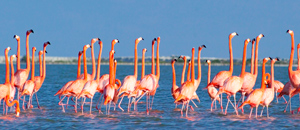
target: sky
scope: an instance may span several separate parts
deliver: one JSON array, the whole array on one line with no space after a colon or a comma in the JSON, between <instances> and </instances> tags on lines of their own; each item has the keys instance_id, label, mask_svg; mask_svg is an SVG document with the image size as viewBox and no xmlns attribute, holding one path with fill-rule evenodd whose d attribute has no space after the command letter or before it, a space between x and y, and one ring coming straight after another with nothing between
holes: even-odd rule
<instances>
[{"instance_id":1,"label":"sky","mask_svg":"<svg viewBox=\"0 0 300 130\"><path fill-rule=\"evenodd\" d=\"M78 51L82 50L85 44L90 44L91 39L99 37L103 42L103 57L108 57L112 39L119 39L120 43L115 45L116 57L134 55L134 42L136 38L142 37L146 40L139 42L138 49L139 56L141 56L143 47L149 49L145 56L151 56L151 43L152 39L159 36L161 37L160 50L160 56L183 55L191 55L191 48L205 44L207 48L202 50L201 57L229 58L228 39L229 33L236 32L240 35L232 38L233 58L242 58L242 52L245 40L248 38L252 39L262 33L266 36L260 40L259 49L259 58L270 57L289 58L291 47L291 36L285 32L289 29L295 31L295 44L299 43L298 38L300 34L300 19L299 15L300 9L300 1L293 0L289 1L258 0L244 1L217 1L175 0L118 0L100 1L96 0L78 1L69 0L59 1L35 1L31 0L25 1L17 0L15 1L2 1L0 5L0 51L9 46L13 49L9 53L9 55L15 54L17 49L17 43L13 36L18 34L21 38L21 55L25 55L25 35L27 30L33 29L35 33L30 35L29 42L30 49L34 46L41 50L44 42L50 41L51 45L47 47L47 56L72 57L77 57ZM251 44L248 44L247 51L247 58L250 58L251 50ZM95 43L95 53L98 57L99 46ZM91 50L87 50L88 58ZM5 55L2 52L0 56Z\"/></svg>"}]
</instances>

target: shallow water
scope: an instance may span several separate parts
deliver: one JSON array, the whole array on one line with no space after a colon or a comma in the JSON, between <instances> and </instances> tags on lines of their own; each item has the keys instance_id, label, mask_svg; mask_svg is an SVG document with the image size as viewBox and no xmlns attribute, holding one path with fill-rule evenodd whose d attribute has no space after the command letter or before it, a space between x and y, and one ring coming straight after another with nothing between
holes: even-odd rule
<instances>
[{"instance_id":1,"label":"shallow water","mask_svg":"<svg viewBox=\"0 0 300 130\"><path fill-rule=\"evenodd\" d=\"M126 111L124 112L117 108L114 112L112 108L110 115L99 114L95 108L95 104L99 97L99 92L95 96L93 102L92 114L89 114L89 105L85 105L84 110L84 114L81 113L80 107L78 107L78 113L74 113L73 108L69 106L64 113L58 103L59 100L57 96L53 96L65 83L76 78L77 65L47 65L47 74L44 84L38 93L39 103L42 108L38 109L34 98L33 104L34 108L27 110L21 110L20 117L16 118L14 112L10 112L7 116L0 115L0 125L6 128L31 129L35 129L40 128L45 129L52 128L56 129L67 128L85 128L89 129L98 128L107 129L140 128L138 129L149 128L153 129L162 128L184 128L190 129L209 128L213 129L220 128L226 128L230 129L241 128L266 128L270 129L281 128L291 129L299 127L300 116L296 114L284 113L285 104L283 99L279 99L279 103L274 100L269 107L270 118L266 118L266 108L265 108L263 117L255 118L255 108L253 111L254 116L250 119L248 118L250 110L248 106L244 107L245 115L239 111L239 116L235 115L233 107L229 106L227 115L222 114L219 109L210 112L210 105L211 101L206 90L201 90L207 85L207 66L202 65L202 81L197 91L198 96L200 97L201 103L196 102L198 108L194 107L194 111L189 111L188 117L181 117L180 111L181 105L175 108L174 100L171 95L172 73L171 65L161 66L161 75L158 88L155 97L153 107L149 116L146 115L145 108L145 99L144 97L138 105L138 111L127 112L127 107L128 99L124 98L121 106ZM275 79L280 81L285 84L288 80L288 67L275 67ZM118 65L116 77L122 81L125 76L133 73L133 66L129 65ZM228 70L229 66L212 66L212 77L218 72L222 70ZM177 85L180 82L182 66L176 65L176 75ZM292 109L297 109L299 103L297 95L292 101ZM0 65L0 70L3 74L0 77L1 82L5 82L4 65ZM261 69L259 66L259 73L255 88L260 87L261 73ZM108 65L101 65L101 75L108 72ZM239 75L242 66L234 66L234 75ZM146 66L146 74L150 73L151 66ZM266 71L270 72L270 67L266 66ZM88 70L91 74L91 65L89 65ZM223 107L227 101L223 99ZM241 95L237 94L237 101ZM262 107L258 107L259 114ZM104 105L101 110L105 112ZM22 69L26 66L22 64ZM38 69L35 74L39 74ZM246 70L249 71L249 65ZM1 105L0 111L3 110ZM285 96L287 100L289 97Z\"/></svg>"}]
</instances>

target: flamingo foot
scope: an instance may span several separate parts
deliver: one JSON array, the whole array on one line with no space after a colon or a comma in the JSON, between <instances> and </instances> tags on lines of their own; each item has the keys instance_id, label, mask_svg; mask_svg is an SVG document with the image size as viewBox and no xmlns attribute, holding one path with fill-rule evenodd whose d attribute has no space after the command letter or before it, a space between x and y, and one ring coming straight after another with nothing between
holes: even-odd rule
<instances>
[{"instance_id":1,"label":"flamingo foot","mask_svg":"<svg viewBox=\"0 0 300 130\"><path fill-rule=\"evenodd\" d=\"M300 106L297 110L297 115L300 111Z\"/></svg>"},{"instance_id":2,"label":"flamingo foot","mask_svg":"<svg viewBox=\"0 0 300 130\"><path fill-rule=\"evenodd\" d=\"M284 113L286 113L286 110L284 110Z\"/></svg>"},{"instance_id":3,"label":"flamingo foot","mask_svg":"<svg viewBox=\"0 0 300 130\"><path fill-rule=\"evenodd\" d=\"M294 114L294 110L293 111L292 109L291 114Z\"/></svg>"},{"instance_id":4,"label":"flamingo foot","mask_svg":"<svg viewBox=\"0 0 300 130\"><path fill-rule=\"evenodd\" d=\"M194 110L194 109L191 105L190 107L193 112Z\"/></svg>"},{"instance_id":5,"label":"flamingo foot","mask_svg":"<svg viewBox=\"0 0 300 130\"><path fill-rule=\"evenodd\" d=\"M287 102L286 100L284 104L287 104Z\"/></svg>"},{"instance_id":6,"label":"flamingo foot","mask_svg":"<svg viewBox=\"0 0 300 130\"><path fill-rule=\"evenodd\" d=\"M244 114L244 111L242 107L241 112L242 110L242 114Z\"/></svg>"},{"instance_id":7,"label":"flamingo foot","mask_svg":"<svg viewBox=\"0 0 300 130\"><path fill-rule=\"evenodd\" d=\"M33 107L33 105L30 105L31 110Z\"/></svg>"}]
</instances>

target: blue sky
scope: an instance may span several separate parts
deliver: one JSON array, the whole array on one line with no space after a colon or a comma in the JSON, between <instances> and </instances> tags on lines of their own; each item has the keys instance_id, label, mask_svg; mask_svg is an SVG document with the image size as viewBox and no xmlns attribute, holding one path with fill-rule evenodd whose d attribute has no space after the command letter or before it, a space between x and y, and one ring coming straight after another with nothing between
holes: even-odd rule
<instances>
[{"instance_id":1,"label":"blue sky","mask_svg":"<svg viewBox=\"0 0 300 130\"><path fill-rule=\"evenodd\" d=\"M134 40L139 37L143 37L145 40L140 42L138 48L140 57L143 47L149 50L146 56L150 56L151 44L151 40L155 37L161 36L160 56L181 55L190 55L191 48L204 44L208 47L202 51L202 57L208 57L229 58L228 45L228 35L233 32L237 32L241 36L233 37L233 50L234 58L242 58L242 53L244 40L248 38L253 38L261 33L265 35L261 40L259 47L259 58L270 56L272 57L289 58L291 45L290 36L286 32L287 28L295 31L295 43L299 43L297 36L300 36L300 32L299 1L273 1L269 0L261 1L257 0L251 1L221 1L157 0L145 1L147 0L125 0L95 1L91 0L85 1L28 1L2 1L0 7L0 44L1 42L0 50L4 50L9 45L12 49L10 55L16 53L17 43L13 36L16 34L21 37L21 55L25 55L25 34L26 30L33 29L35 33L30 35L30 48L36 46L38 51L42 49L42 44L47 41L51 41L51 46L47 46L48 56L76 57L85 44L89 44L92 38L99 37L103 42L103 56L107 58L110 47L111 41L116 38L121 42L115 46L116 56L133 56L134 52ZM250 57L251 44L248 44L247 57ZM95 52L97 57L99 47L96 43Z\"/></svg>"}]
</instances>

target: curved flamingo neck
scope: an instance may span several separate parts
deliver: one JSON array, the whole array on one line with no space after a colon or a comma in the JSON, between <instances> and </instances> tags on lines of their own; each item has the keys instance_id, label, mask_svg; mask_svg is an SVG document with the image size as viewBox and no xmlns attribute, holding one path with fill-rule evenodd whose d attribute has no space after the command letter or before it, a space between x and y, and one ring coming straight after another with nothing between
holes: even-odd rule
<instances>
[{"instance_id":1,"label":"curved flamingo neck","mask_svg":"<svg viewBox=\"0 0 300 130\"><path fill-rule=\"evenodd\" d=\"M14 72L13 59L14 57L11 56L10 60L11 64L11 85L14 86Z\"/></svg>"},{"instance_id":2,"label":"curved flamingo neck","mask_svg":"<svg viewBox=\"0 0 300 130\"><path fill-rule=\"evenodd\" d=\"M114 52L110 51L109 60L109 84L112 85L113 85L113 70L112 72L113 68L112 55L112 53Z\"/></svg>"},{"instance_id":3,"label":"curved flamingo neck","mask_svg":"<svg viewBox=\"0 0 300 130\"><path fill-rule=\"evenodd\" d=\"M100 50L99 51L98 58L97 71L96 81L99 81L100 75L100 70L101 60L102 50L103 46L102 48L103 44L102 41L99 41Z\"/></svg>"},{"instance_id":4,"label":"curved flamingo neck","mask_svg":"<svg viewBox=\"0 0 300 130\"><path fill-rule=\"evenodd\" d=\"M84 48L83 51L83 57L84 71L84 80L87 80L87 70L86 57L86 49L88 48Z\"/></svg>"},{"instance_id":5,"label":"curved flamingo neck","mask_svg":"<svg viewBox=\"0 0 300 130\"><path fill-rule=\"evenodd\" d=\"M17 39L18 44L17 42L18 46L17 44L17 70L21 69L20 68L20 58L21 60L20 53L20 39Z\"/></svg>"},{"instance_id":6,"label":"curved flamingo neck","mask_svg":"<svg viewBox=\"0 0 300 130\"><path fill-rule=\"evenodd\" d=\"M159 49L160 41L160 37L158 37L157 40L157 48L156 52L157 50L156 59L156 63L157 61L156 66L156 76L159 81L160 75L160 67L159 54Z\"/></svg>"},{"instance_id":7,"label":"curved flamingo neck","mask_svg":"<svg viewBox=\"0 0 300 130\"><path fill-rule=\"evenodd\" d=\"M270 80L271 80L270 84L270 88L274 88L273 83L274 85L274 66L275 60L271 60L271 75Z\"/></svg>"},{"instance_id":8,"label":"curved flamingo neck","mask_svg":"<svg viewBox=\"0 0 300 130\"><path fill-rule=\"evenodd\" d=\"M91 50L92 64L92 79L94 79L96 74L95 62L94 49L94 42L92 42L91 45ZM92 39L92 41L93 41L93 40Z\"/></svg>"},{"instance_id":9,"label":"curved flamingo neck","mask_svg":"<svg viewBox=\"0 0 300 130\"><path fill-rule=\"evenodd\" d=\"M229 46L230 60L230 64L229 71L232 75L233 71L233 60L232 47L232 38L233 38L230 34L229 39Z\"/></svg>"},{"instance_id":10,"label":"curved flamingo neck","mask_svg":"<svg viewBox=\"0 0 300 130\"><path fill-rule=\"evenodd\" d=\"M255 46L255 42L256 41L252 40L252 44L251 57L251 69L250 73L253 74L254 74L254 46L255 48L254 44Z\"/></svg>"},{"instance_id":11,"label":"curved flamingo neck","mask_svg":"<svg viewBox=\"0 0 300 130\"><path fill-rule=\"evenodd\" d=\"M254 70L254 74L257 78L258 72L258 50L259 42L261 38L258 37L260 36L257 36L256 41L255 55L255 65Z\"/></svg>"},{"instance_id":12,"label":"curved flamingo neck","mask_svg":"<svg viewBox=\"0 0 300 130\"><path fill-rule=\"evenodd\" d=\"M31 80L34 80L35 67L35 63L34 58L35 50L32 50L32 67L31 76Z\"/></svg>"},{"instance_id":13,"label":"curved flamingo neck","mask_svg":"<svg viewBox=\"0 0 300 130\"><path fill-rule=\"evenodd\" d=\"M141 70L142 68L141 73L141 79L143 79L145 74L145 52L147 52L143 50L142 55L142 65Z\"/></svg>"},{"instance_id":14,"label":"curved flamingo neck","mask_svg":"<svg viewBox=\"0 0 300 130\"><path fill-rule=\"evenodd\" d=\"M246 65L246 59L247 49L248 41L245 41L244 45L243 54L242 67L241 73L240 76L242 78L244 78L245 71Z\"/></svg>"},{"instance_id":15,"label":"curved flamingo neck","mask_svg":"<svg viewBox=\"0 0 300 130\"><path fill-rule=\"evenodd\" d=\"M294 51L294 34L293 33L289 35L291 35L291 45L292 43L291 48L290 60L288 70L290 76L292 71L293 73L292 67L293 63Z\"/></svg>"},{"instance_id":16,"label":"curved flamingo neck","mask_svg":"<svg viewBox=\"0 0 300 130\"><path fill-rule=\"evenodd\" d=\"M176 85L176 77L175 66L174 68L175 61L172 61L171 65L172 63L172 72L173 76L172 74L173 78L173 84L172 88L173 90Z\"/></svg>"},{"instance_id":17,"label":"curved flamingo neck","mask_svg":"<svg viewBox=\"0 0 300 130\"><path fill-rule=\"evenodd\" d=\"M189 61L188 66L187 77L187 81L191 80L190 79L190 73L191 63Z\"/></svg>"},{"instance_id":18,"label":"curved flamingo neck","mask_svg":"<svg viewBox=\"0 0 300 130\"><path fill-rule=\"evenodd\" d=\"M10 83L9 80L9 67L8 54L9 50L6 49L5 52L5 59L6 67L6 71L5 84L9 84Z\"/></svg>"},{"instance_id":19,"label":"curved flamingo neck","mask_svg":"<svg viewBox=\"0 0 300 130\"><path fill-rule=\"evenodd\" d=\"M78 60L77 73L77 78L79 78L81 71L81 60L82 52L79 52L78 56Z\"/></svg>"},{"instance_id":20,"label":"curved flamingo neck","mask_svg":"<svg viewBox=\"0 0 300 130\"><path fill-rule=\"evenodd\" d=\"M154 48L155 40L153 40L152 43L152 57L151 62L152 60L152 64L151 68L152 66L151 72L154 76L155 74L155 69L154 65L155 67L154 63L155 65L154 61L155 63L154 58Z\"/></svg>"},{"instance_id":21,"label":"curved flamingo neck","mask_svg":"<svg viewBox=\"0 0 300 130\"><path fill-rule=\"evenodd\" d=\"M211 65L212 64L208 63L208 68L207 81L207 86L210 82L210 78L211 72Z\"/></svg>"},{"instance_id":22,"label":"curved flamingo neck","mask_svg":"<svg viewBox=\"0 0 300 130\"><path fill-rule=\"evenodd\" d=\"M30 60L29 47L29 34L26 34L26 71L29 72L30 70Z\"/></svg>"},{"instance_id":23,"label":"curved flamingo neck","mask_svg":"<svg viewBox=\"0 0 300 130\"><path fill-rule=\"evenodd\" d=\"M262 89L264 90L266 87L265 83L266 79L265 69L265 65L267 61L263 61L262 68L262 75L261 88Z\"/></svg>"},{"instance_id":24,"label":"curved flamingo neck","mask_svg":"<svg viewBox=\"0 0 300 130\"><path fill-rule=\"evenodd\" d=\"M45 57L46 53L46 48L48 44L46 44L43 49L43 70L42 79L44 80L46 76L46 61Z\"/></svg>"},{"instance_id":25,"label":"curved flamingo neck","mask_svg":"<svg viewBox=\"0 0 300 130\"><path fill-rule=\"evenodd\" d=\"M201 79L201 60L200 56L202 48L200 46L198 49L198 76L197 81L199 81L200 83Z\"/></svg>"},{"instance_id":26,"label":"curved flamingo neck","mask_svg":"<svg viewBox=\"0 0 300 130\"><path fill-rule=\"evenodd\" d=\"M193 47L192 52L191 65L191 80L194 85L195 79L195 73L194 60L194 56L195 50Z\"/></svg>"},{"instance_id":27,"label":"curved flamingo neck","mask_svg":"<svg viewBox=\"0 0 300 130\"><path fill-rule=\"evenodd\" d=\"M185 83L184 82L185 75L186 65L186 57L183 58L184 62L183 69L182 71L181 84Z\"/></svg>"},{"instance_id":28,"label":"curved flamingo neck","mask_svg":"<svg viewBox=\"0 0 300 130\"><path fill-rule=\"evenodd\" d=\"M39 53L39 62L40 76L44 75L43 74L42 65L42 61L41 57L42 53Z\"/></svg>"},{"instance_id":29,"label":"curved flamingo neck","mask_svg":"<svg viewBox=\"0 0 300 130\"><path fill-rule=\"evenodd\" d=\"M135 52L134 56L135 54L134 59L134 75L136 79L137 77L137 73L138 69L137 64L138 66L138 56L137 52L138 54L137 49L138 43L136 40L135 45L135 50L134 54Z\"/></svg>"}]
</instances>

